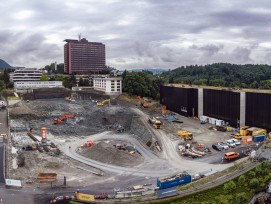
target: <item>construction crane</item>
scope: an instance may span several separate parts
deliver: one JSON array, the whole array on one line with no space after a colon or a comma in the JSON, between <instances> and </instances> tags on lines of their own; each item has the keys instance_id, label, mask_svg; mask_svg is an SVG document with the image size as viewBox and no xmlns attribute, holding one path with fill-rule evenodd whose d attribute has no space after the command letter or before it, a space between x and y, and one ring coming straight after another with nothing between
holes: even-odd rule
<instances>
[{"instance_id":1,"label":"construction crane","mask_svg":"<svg viewBox=\"0 0 271 204\"><path fill-rule=\"evenodd\" d=\"M145 107L143 108L148 108L149 106L149 104L146 104L144 99L139 96L137 96L137 98L140 102L141 106Z\"/></svg>"},{"instance_id":2,"label":"construction crane","mask_svg":"<svg viewBox=\"0 0 271 204\"><path fill-rule=\"evenodd\" d=\"M104 106L105 102L106 103L110 104L110 99L106 99L106 100L101 101L103 102L99 102L98 101L97 106Z\"/></svg>"},{"instance_id":3,"label":"construction crane","mask_svg":"<svg viewBox=\"0 0 271 204\"><path fill-rule=\"evenodd\" d=\"M54 124L59 124L64 122L67 118L71 118L75 117L75 114L73 113L71 114L65 114L59 118L58 119L54 119Z\"/></svg>"}]
</instances>

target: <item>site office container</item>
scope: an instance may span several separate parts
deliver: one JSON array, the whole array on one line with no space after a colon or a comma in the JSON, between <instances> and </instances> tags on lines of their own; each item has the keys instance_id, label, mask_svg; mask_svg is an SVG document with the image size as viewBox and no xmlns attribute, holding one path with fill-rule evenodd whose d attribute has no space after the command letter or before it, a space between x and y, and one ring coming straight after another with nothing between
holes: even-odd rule
<instances>
[{"instance_id":1,"label":"site office container","mask_svg":"<svg viewBox=\"0 0 271 204\"><path fill-rule=\"evenodd\" d=\"M253 137L251 136L243 136L242 138L242 142L245 144L249 145L253 144Z\"/></svg>"},{"instance_id":2,"label":"site office container","mask_svg":"<svg viewBox=\"0 0 271 204\"><path fill-rule=\"evenodd\" d=\"M164 189L172 187L181 185L186 184L192 182L192 178L191 175L185 175L187 176L177 177L171 180L161 181L162 180L158 178L157 181L157 185L159 188L160 189Z\"/></svg>"},{"instance_id":3,"label":"site office container","mask_svg":"<svg viewBox=\"0 0 271 204\"><path fill-rule=\"evenodd\" d=\"M266 139L267 135L256 135L258 136L253 136L253 141L256 142L262 142Z\"/></svg>"}]
</instances>

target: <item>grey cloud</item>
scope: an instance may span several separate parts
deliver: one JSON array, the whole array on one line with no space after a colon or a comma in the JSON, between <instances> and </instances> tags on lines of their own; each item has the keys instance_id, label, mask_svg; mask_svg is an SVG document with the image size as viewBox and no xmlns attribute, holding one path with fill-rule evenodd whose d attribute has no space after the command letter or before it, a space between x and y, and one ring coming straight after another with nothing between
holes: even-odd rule
<instances>
[{"instance_id":1,"label":"grey cloud","mask_svg":"<svg viewBox=\"0 0 271 204\"><path fill-rule=\"evenodd\" d=\"M43 66L54 61L63 62L63 40L67 38L77 38L78 32L89 40L106 43L107 57L107 62L116 67L121 66L126 68L133 67L160 67L173 68L181 65L200 64L224 61L235 63L264 62L268 59L257 50L264 49L258 46L266 42L270 42L270 26L271 14L261 10L271 8L271 1L263 0L256 2L252 0L231 0L227 1L207 0L203 1L193 0L185 1L173 0L169 1L159 0L149 0L129 1L121 0L115 1L81 0L74 1L70 0L48 0L44 1L24 0L5 0L0 8L2 18L0 24L0 37L1 43L0 57L18 66ZM33 16L25 19L18 19L13 16L24 10L33 11ZM48 42L48 36L56 35L58 41ZM265 53L270 53L271 49L265 48ZM116 36L111 39L103 36Z\"/></svg>"}]
</instances>

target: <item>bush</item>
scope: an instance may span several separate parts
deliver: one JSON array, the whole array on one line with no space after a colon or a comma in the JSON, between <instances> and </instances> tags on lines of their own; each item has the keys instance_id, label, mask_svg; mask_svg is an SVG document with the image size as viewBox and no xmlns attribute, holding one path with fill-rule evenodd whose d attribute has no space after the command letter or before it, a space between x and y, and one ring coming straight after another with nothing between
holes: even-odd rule
<instances>
[{"instance_id":1,"label":"bush","mask_svg":"<svg viewBox=\"0 0 271 204\"><path fill-rule=\"evenodd\" d=\"M258 166L256 166L255 171L255 173L257 176L262 174L262 166L260 165Z\"/></svg>"},{"instance_id":2,"label":"bush","mask_svg":"<svg viewBox=\"0 0 271 204\"><path fill-rule=\"evenodd\" d=\"M244 185L246 180L245 176L243 175L241 175L240 177L239 175L238 182L240 185Z\"/></svg>"},{"instance_id":3,"label":"bush","mask_svg":"<svg viewBox=\"0 0 271 204\"><path fill-rule=\"evenodd\" d=\"M227 192L231 192L236 189L236 185L234 181L229 181L228 183L224 184L224 185L223 189Z\"/></svg>"},{"instance_id":4,"label":"bush","mask_svg":"<svg viewBox=\"0 0 271 204\"><path fill-rule=\"evenodd\" d=\"M245 192L241 192L243 193L237 193L235 198L236 204L240 204L247 203L247 196Z\"/></svg>"},{"instance_id":5,"label":"bush","mask_svg":"<svg viewBox=\"0 0 271 204\"><path fill-rule=\"evenodd\" d=\"M259 186L259 180L256 178L252 178L254 179L251 179L249 184L251 189L256 188Z\"/></svg>"},{"instance_id":6,"label":"bush","mask_svg":"<svg viewBox=\"0 0 271 204\"><path fill-rule=\"evenodd\" d=\"M255 177L255 175L256 175L254 171L250 171L248 174L249 178L251 178L251 179Z\"/></svg>"}]
</instances>

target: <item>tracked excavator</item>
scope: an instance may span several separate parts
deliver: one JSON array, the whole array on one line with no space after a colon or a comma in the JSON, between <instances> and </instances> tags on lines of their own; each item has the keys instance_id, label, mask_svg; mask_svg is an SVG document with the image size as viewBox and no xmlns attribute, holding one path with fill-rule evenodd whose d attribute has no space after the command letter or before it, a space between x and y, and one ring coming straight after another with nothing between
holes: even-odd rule
<instances>
[{"instance_id":1,"label":"tracked excavator","mask_svg":"<svg viewBox=\"0 0 271 204\"><path fill-rule=\"evenodd\" d=\"M66 121L67 118L71 118L75 117L75 114L73 113L71 114L65 114L59 118L58 119L54 119L54 124L60 124Z\"/></svg>"},{"instance_id":2,"label":"tracked excavator","mask_svg":"<svg viewBox=\"0 0 271 204\"><path fill-rule=\"evenodd\" d=\"M149 104L146 104L144 99L142 97L138 96L137 97L137 98L140 102L141 106L145 107L143 108L148 108L149 106Z\"/></svg>"},{"instance_id":3,"label":"tracked excavator","mask_svg":"<svg viewBox=\"0 0 271 204\"><path fill-rule=\"evenodd\" d=\"M97 106L104 106L105 102L106 103L110 104L110 99L106 99L106 100L101 101L103 102L99 102L98 101Z\"/></svg>"}]
</instances>

